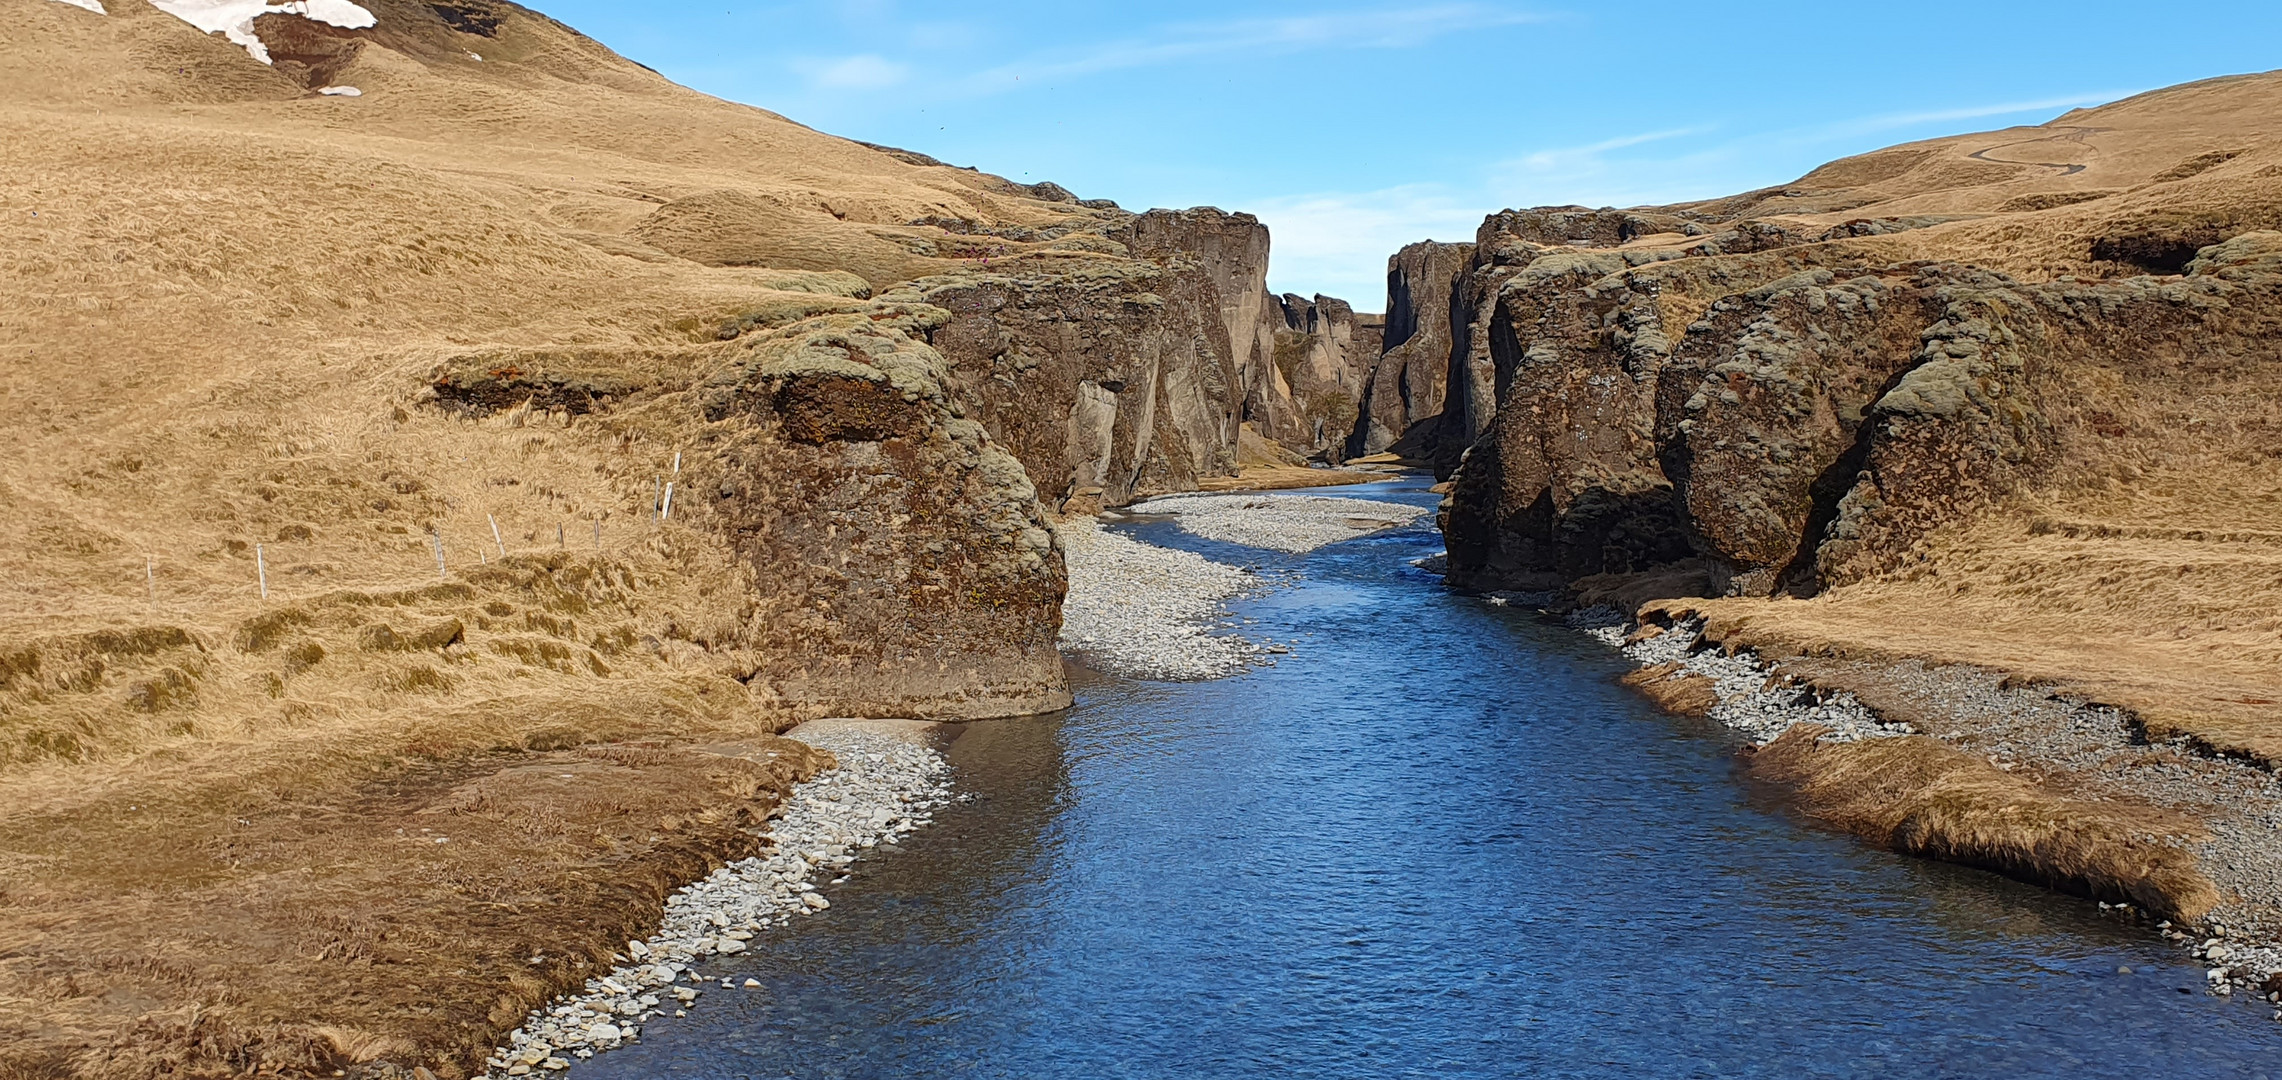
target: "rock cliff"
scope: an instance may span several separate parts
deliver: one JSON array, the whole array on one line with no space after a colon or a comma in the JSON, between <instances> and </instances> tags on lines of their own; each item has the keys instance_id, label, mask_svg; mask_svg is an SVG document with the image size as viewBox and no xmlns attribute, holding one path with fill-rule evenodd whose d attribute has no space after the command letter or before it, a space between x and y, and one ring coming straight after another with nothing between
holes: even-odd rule
<instances>
[{"instance_id":1,"label":"rock cliff","mask_svg":"<svg viewBox=\"0 0 2282 1080\"><path fill-rule=\"evenodd\" d=\"M1346 301L1319 295L1310 299L1287 293L1282 297L1269 296L1263 306L1267 321L1261 338L1270 350L1269 384L1277 392L1252 417L1266 435L1306 457L1335 464L1344 458L1382 348L1384 322L1376 315L1356 313Z\"/></svg>"},{"instance_id":2,"label":"rock cliff","mask_svg":"<svg viewBox=\"0 0 2282 1080\"><path fill-rule=\"evenodd\" d=\"M1788 186L1705 203L1635 210L1513 209L1486 218L1449 294L1450 347L1435 459L1454 484L1441 512L1454 584L1639 596L1642 589L1731 599L1711 606L1797 647L2012 662L2222 746L2264 745L2254 703L2270 699L2250 656L2282 656L2273 626L2214 615L2272 591L2263 537L2282 535L2274 487L2259 471L2282 454L2268 403L2282 379L2282 280L2274 276L2282 215L2282 151L2274 151L2282 75L2177 87L2034 128L1932 141L1831 164ZM1391 281L1413 293L1429 251L1397 256ZM1372 406L1376 440L1394 432L1395 411Z\"/></svg>"},{"instance_id":3,"label":"rock cliff","mask_svg":"<svg viewBox=\"0 0 2282 1080\"><path fill-rule=\"evenodd\" d=\"M1200 477L1234 475L1238 430L1249 400L1276 401L1255 357L1268 243L1267 231L1251 216L1201 210L1148 212L1095 234L1106 247L1096 258L1009 262L1003 270L923 277L891 293L944 308L952 317L929 336L947 360L952 389L997 440L1014 450L1051 505L1116 506L1153 494L1194 489Z\"/></svg>"},{"instance_id":4,"label":"rock cliff","mask_svg":"<svg viewBox=\"0 0 2282 1080\"><path fill-rule=\"evenodd\" d=\"M1412 460L1433 460L1440 444L1439 430L1448 407L1453 356L1462 351L1465 326L1452 299L1461 293L1474 245L1427 242L1408 246L1389 259L1387 301L1382 355L1373 363L1355 428L1347 448L1348 457L1390 452Z\"/></svg>"},{"instance_id":5,"label":"rock cliff","mask_svg":"<svg viewBox=\"0 0 2282 1080\"><path fill-rule=\"evenodd\" d=\"M960 719L1050 711L1070 703L1055 642L1066 581L1061 555L1022 465L987 434L949 390L948 366L924 336L952 319L944 309L890 299L773 325L744 318L733 344L659 353L529 351L461 356L443 365L433 381L439 405L480 418L514 407L576 415L596 436L679 433L674 492L659 488L658 517L721 543L730 557L737 602L725 613L665 632L733 665L757 705L805 716L870 716Z\"/></svg>"}]
</instances>

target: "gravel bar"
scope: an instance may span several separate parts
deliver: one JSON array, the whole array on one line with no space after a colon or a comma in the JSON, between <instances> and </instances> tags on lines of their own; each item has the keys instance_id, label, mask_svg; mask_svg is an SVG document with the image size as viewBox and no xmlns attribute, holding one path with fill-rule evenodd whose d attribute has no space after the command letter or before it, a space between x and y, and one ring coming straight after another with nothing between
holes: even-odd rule
<instances>
[{"instance_id":1,"label":"gravel bar","mask_svg":"<svg viewBox=\"0 0 2282 1080\"><path fill-rule=\"evenodd\" d=\"M1845 742L1917 733L1911 724L1885 721L1847 692L1823 695L1787 682L1749 651L1729 655L1714 649L1696 650L1702 623L1683 624L1644 640L1628 642L1629 619L1615 608L1597 607L1570 614L1569 624L1616 648L1643 668L1674 662L1680 666L1670 677L1702 676L1711 680L1717 700L1707 717L1751 738L1758 745L1767 745L1799 723L1815 723L1831 729L1822 741Z\"/></svg>"},{"instance_id":2,"label":"gravel bar","mask_svg":"<svg viewBox=\"0 0 2282 1080\"><path fill-rule=\"evenodd\" d=\"M1130 678L1193 682L1240 673L1264 652L1263 647L1239 636L1213 633L1215 621L1225 618L1227 600L1263 588L1267 582L1256 573L1215 562L1197 554L1146 544L1103 528L1093 519L1075 519L1059 526L1069 573L1069 591L1064 603L1060 646L1099 670Z\"/></svg>"},{"instance_id":3,"label":"gravel bar","mask_svg":"<svg viewBox=\"0 0 2282 1080\"><path fill-rule=\"evenodd\" d=\"M840 766L796 787L769 829L773 854L737 861L669 897L660 931L645 941L629 942L619 967L588 981L582 990L532 1014L491 1057L485 1077L509 1077L556 1071L638 1039L644 1025L665 1017L684 1016L706 992L733 992L738 984L724 973L728 962L763 934L831 906L820 890L842 880L860 853L931 823L930 811L950 799L949 766L938 752L913 740L869 729L866 722L822 722L798 728L788 736L833 752Z\"/></svg>"},{"instance_id":4,"label":"gravel bar","mask_svg":"<svg viewBox=\"0 0 2282 1080\"><path fill-rule=\"evenodd\" d=\"M1131 513L1173 515L1180 529L1208 539L1294 554L1306 553L1330 543L1350 539L1379 530L1408 525L1430 512L1423 508L1390 502L1317 496L1270 494L1184 494L1152 498L1127 508Z\"/></svg>"}]
</instances>

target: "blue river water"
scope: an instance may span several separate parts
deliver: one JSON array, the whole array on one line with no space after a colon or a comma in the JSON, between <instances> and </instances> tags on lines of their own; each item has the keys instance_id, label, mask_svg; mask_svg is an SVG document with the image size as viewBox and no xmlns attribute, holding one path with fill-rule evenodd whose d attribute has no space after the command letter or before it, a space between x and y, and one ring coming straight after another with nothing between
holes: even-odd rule
<instances>
[{"instance_id":1,"label":"blue river water","mask_svg":"<svg viewBox=\"0 0 2282 1080\"><path fill-rule=\"evenodd\" d=\"M2282 1029L2257 1002L2211 998L2183 954L2079 901L1971 870L1898 857L1814 827L1738 778L1733 738L1712 724L1663 718L1614 682L1624 663L1602 646L1526 611L1453 594L1408 562L1441 547L1431 528L1385 533L1294 558L1194 540L1161 523L1133 527L1146 538L1297 573L1294 584L1236 606L1256 634L1299 643L1275 666L1207 684L1145 684L1076 671L1078 705L1063 715L967 725L946 748L968 799L896 848L869 853L826 912L757 938L750 953L706 967L763 987L710 992L689 1017L649 1023L641 1043L577 1066L573 1078L880 1078L2069 1077L2282 1077ZM1416 481L1345 490L1432 505Z\"/></svg>"}]
</instances>

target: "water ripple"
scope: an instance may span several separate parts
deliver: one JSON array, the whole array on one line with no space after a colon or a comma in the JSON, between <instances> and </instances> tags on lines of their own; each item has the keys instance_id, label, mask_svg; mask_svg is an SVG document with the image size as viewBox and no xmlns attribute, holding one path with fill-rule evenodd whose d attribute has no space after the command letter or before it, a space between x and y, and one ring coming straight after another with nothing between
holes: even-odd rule
<instances>
[{"instance_id":1,"label":"water ripple","mask_svg":"<svg viewBox=\"0 0 2282 1080\"><path fill-rule=\"evenodd\" d=\"M949 750L972 801L940 812L936 827L867 862L825 913L737 958L761 990L716 992L689 1019L648 1025L643 1044L577 1067L574 1077L1024 1078L1839 1077L2264 1075L2282 1048L2282 1032L2256 1006L2201 995L2202 976L2142 934L2102 921L2089 905L1978 873L1873 852L1760 805L1735 779L1730 738L1712 727L1657 717L1612 682L1621 662L1569 631L1445 592L1406 562L1439 547L1432 533L1412 530L1335 546L1298 561L1304 583L1244 605L1260 633L1302 641L1277 667L1212 684L1150 685L1089 678L1068 715L974 725Z\"/></svg>"}]
</instances>

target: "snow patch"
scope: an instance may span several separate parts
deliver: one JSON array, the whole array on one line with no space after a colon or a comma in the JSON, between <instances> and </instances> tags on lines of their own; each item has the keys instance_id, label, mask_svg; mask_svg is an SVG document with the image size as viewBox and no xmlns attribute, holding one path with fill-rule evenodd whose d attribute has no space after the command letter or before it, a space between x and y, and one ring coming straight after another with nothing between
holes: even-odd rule
<instances>
[{"instance_id":1,"label":"snow patch","mask_svg":"<svg viewBox=\"0 0 2282 1080\"><path fill-rule=\"evenodd\" d=\"M362 97L362 90L353 86L337 85L320 88L315 92L321 95L344 97Z\"/></svg>"},{"instance_id":2,"label":"snow patch","mask_svg":"<svg viewBox=\"0 0 2282 1080\"><path fill-rule=\"evenodd\" d=\"M273 14L298 15L319 22L347 29L362 29L374 26L377 20L372 12L347 0L286 0L274 3L269 0L148 0L154 7L173 15L207 33L222 33L228 40L245 48L253 58L265 64L272 62L269 52L254 31L254 21L261 16Z\"/></svg>"},{"instance_id":3,"label":"snow patch","mask_svg":"<svg viewBox=\"0 0 2282 1080\"><path fill-rule=\"evenodd\" d=\"M61 2L99 14L107 15L107 11L100 0L58 0Z\"/></svg>"}]
</instances>

